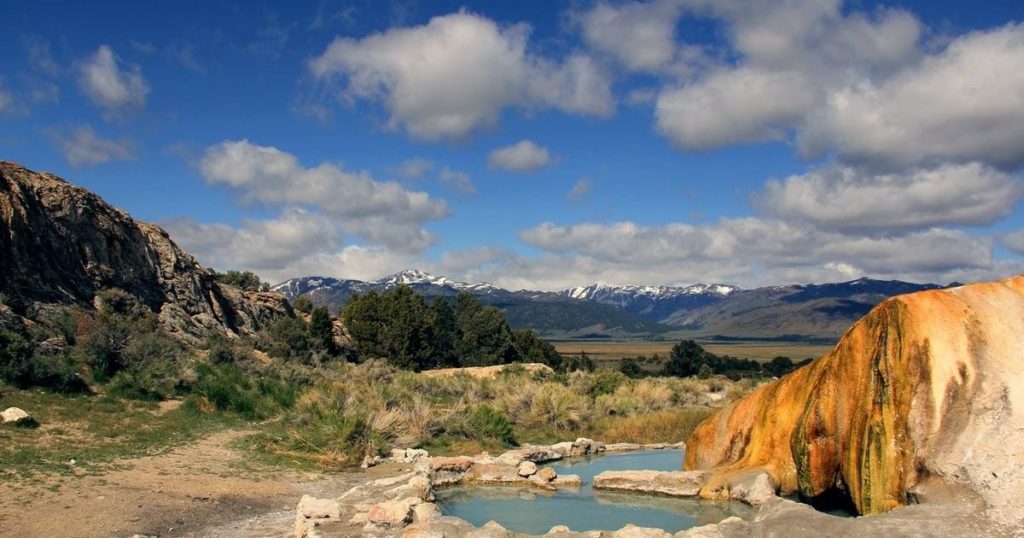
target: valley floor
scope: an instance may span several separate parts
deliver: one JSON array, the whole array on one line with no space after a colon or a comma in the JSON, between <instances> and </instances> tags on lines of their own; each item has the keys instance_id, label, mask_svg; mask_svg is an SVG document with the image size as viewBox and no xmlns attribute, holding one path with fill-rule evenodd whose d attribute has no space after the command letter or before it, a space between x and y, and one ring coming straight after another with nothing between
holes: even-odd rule
<instances>
[{"instance_id":1,"label":"valley floor","mask_svg":"<svg viewBox=\"0 0 1024 538\"><path fill-rule=\"evenodd\" d=\"M253 431L233 428L216 432L162 454L117 460L100 472L68 477L49 477L32 481L6 480L0 484L0 535L11 538L40 536L65 537L128 536L135 534L167 536L280 536L289 534L293 525L295 502L304 494L315 495L344 490L367 478L364 472L323 474L289 469L251 460L244 451L234 445Z\"/></svg>"}]
</instances>

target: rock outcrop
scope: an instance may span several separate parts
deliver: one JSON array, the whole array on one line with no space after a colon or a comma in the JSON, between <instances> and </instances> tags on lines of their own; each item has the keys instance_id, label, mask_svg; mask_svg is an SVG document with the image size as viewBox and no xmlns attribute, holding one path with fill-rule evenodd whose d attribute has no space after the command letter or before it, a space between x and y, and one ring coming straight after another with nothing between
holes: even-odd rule
<instances>
[{"instance_id":1,"label":"rock outcrop","mask_svg":"<svg viewBox=\"0 0 1024 538\"><path fill-rule=\"evenodd\" d=\"M135 296L157 314L161 325L170 334L187 343L196 343L210 331L215 329L237 334L252 334L281 315L293 315L291 308L282 294L244 291L216 282L212 272L200 266L194 258L178 247L159 226L136 221L126 213L109 205L98 196L51 174L34 172L14 163L0 161L0 254L0 289L13 304L74 304L90 306L99 291L117 288Z\"/></svg>"},{"instance_id":2,"label":"rock outcrop","mask_svg":"<svg viewBox=\"0 0 1024 538\"><path fill-rule=\"evenodd\" d=\"M727 497L731 483L755 470L764 470L784 493L798 493L807 500L844 502L861 514L879 513L936 495L948 486L980 496L986 505L986 515L999 524L1019 528L1024 524L1024 505L1018 501L1024 477L1024 275L999 281L904 295L883 302L853 326L830 354L726 407L700 425L687 441L685 468L713 471L701 494L706 497Z\"/></svg>"}]
</instances>

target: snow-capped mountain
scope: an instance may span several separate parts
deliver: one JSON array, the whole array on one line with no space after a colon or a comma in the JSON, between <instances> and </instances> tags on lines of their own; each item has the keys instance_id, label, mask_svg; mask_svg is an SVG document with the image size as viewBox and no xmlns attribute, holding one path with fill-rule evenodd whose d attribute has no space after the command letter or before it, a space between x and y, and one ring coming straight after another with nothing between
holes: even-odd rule
<instances>
[{"instance_id":1,"label":"snow-capped mountain","mask_svg":"<svg viewBox=\"0 0 1024 538\"><path fill-rule=\"evenodd\" d=\"M373 290L382 292L403 284L428 297L452 297L463 291L473 294L481 303L501 308L514 328L531 328L548 337L653 337L669 334L734 337L785 337L828 340L836 338L854 321L883 299L892 295L939 287L935 285L863 279L839 283L776 286L744 290L732 285L714 283L685 286L621 286L595 284L552 292L523 290L509 291L487 283L467 283L413 269L389 275L374 281L365 281L314 276L292 279L271 288L291 298L306 294L314 303L328 305L336 311L353 295Z\"/></svg>"},{"instance_id":2,"label":"snow-capped mountain","mask_svg":"<svg viewBox=\"0 0 1024 538\"><path fill-rule=\"evenodd\" d=\"M567 297L584 300L592 300L604 302L613 302L621 305L641 297L653 299L669 299L681 296L710 295L724 297L741 288L723 284L696 284L684 287L666 286L617 286L598 283L583 287L575 287L564 290L558 293Z\"/></svg>"},{"instance_id":3,"label":"snow-capped mountain","mask_svg":"<svg viewBox=\"0 0 1024 538\"><path fill-rule=\"evenodd\" d=\"M448 287L461 291L483 291L500 289L488 283L467 283L453 280L443 276L437 276L418 269L410 269L386 276L373 282L374 285L388 289L404 284L412 286L421 285Z\"/></svg>"}]
</instances>

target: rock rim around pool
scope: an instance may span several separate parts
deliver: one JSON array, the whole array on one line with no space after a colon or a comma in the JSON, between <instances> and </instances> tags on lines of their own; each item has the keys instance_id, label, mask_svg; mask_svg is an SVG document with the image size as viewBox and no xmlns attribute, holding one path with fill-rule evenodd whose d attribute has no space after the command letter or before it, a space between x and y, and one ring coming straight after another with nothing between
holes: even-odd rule
<instances>
[{"instance_id":1,"label":"rock rim around pool","mask_svg":"<svg viewBox=\"0 0 1024 538\"><path fill-rule=\"evenodd\" d=\"M570 474L560 475L551 467L538 467L538 463L599 454L607 451L604 443L584 438L547 446L527 445L495 456L485 453L476 456L432 457L422 449L394 449L388 458L370 459L376 463L413 464L412 470L394 476L372 480L354 487L335 498L322 499L308 496L302 497L296 511L295 537L335 536L518 536L495 522L478 528L459 518L442 515L434 501L434 487L477 484L523 486L547 490L581 487L582 481L579 476ZM615 445L615 451L683 448L682 443Z\"/></svg>"}]
</instances>

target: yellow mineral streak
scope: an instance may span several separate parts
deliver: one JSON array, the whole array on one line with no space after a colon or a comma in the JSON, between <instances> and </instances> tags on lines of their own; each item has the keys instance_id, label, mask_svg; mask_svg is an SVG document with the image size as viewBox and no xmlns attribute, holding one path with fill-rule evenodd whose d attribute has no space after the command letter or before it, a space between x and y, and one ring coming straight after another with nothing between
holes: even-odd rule
<instances>
[{"instance_id":1,"label":"yellow mineral streak","mask_svg":"<svg viewBox=\"0 0 1024 538\"><path fill-rule=\"evenodd\" d=\"M722 496L732 477L756 467L774 476L784 493L798 492L810 499L826 493L844 495L861 514L882 512L907 503L909 490L930 474L977 489L1001 515L1020 519L1022 510L1009 504L1024 481L1022 446L1024 433L1024 275L1000 281L904 295L883 302L853 326L830 353L720 411L698 427L687 441L685 469L712 469L712 477L701 492L706 497Z\"/></svg>"}]
</instances>

